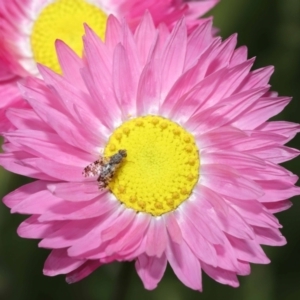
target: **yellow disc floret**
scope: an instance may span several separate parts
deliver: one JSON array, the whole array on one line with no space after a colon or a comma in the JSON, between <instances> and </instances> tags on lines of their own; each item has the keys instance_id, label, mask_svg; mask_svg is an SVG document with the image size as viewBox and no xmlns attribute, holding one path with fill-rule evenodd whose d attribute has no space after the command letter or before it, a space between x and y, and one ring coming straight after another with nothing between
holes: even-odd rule
<instances>
[{"instance_id":1,"label":"yellow disc floret","mask_svg":"<svg viewBox=\"0 0 300 300\"><path fill-rule=\"evenodd\" d=\"M127 151L127 155L109 184L109 188L119 201L128 207L140 212L144 212L156 216L166 213L175 209L184 201L189 197L199 177L199 168L200 164L199 153L194 137L183 128L177 124L169 120L162 117L149 115L144 117L135 118L124 123L113 132L105 149L104 156L111 156L116 153L119 149L123 149Z\"/></svg>"},{"instance_id":2,"label":"yellow disc floret","mask_svg":"<svg viewBox=\"0 0 300 300\"><path fill-rule=\"evenodd\" d=\"M39 15L33 26L31 37L31 43L33 55L36 62L41 63L49 67L56 72L60 72L60 69L55 49L54 43L56 39L61 39L74 50L81 57L83 48L82 37L84 33L83 23L87 23L102 39L104 37L106 26L107 15L97 7L83 0L57 0L45 7Z\"/></svg>"}]
</instances>

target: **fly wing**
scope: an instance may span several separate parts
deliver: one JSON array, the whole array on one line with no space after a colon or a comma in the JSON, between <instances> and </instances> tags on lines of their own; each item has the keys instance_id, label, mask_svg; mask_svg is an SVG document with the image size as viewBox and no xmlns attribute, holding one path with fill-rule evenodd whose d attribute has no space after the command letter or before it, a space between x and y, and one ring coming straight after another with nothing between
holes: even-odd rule
<instances>
[{"instance_id":1,"label":"fly wing","mask_svg":"<svg viewBox=\"0 0 300 300\"><path fill-rule=\"evenodd\" d=\"M97 160L85 167L82 173L84 177L92 177L99 176L102 170L103 166L107 163L105 158L100 158Z\"/></svg>"}]
</instances>

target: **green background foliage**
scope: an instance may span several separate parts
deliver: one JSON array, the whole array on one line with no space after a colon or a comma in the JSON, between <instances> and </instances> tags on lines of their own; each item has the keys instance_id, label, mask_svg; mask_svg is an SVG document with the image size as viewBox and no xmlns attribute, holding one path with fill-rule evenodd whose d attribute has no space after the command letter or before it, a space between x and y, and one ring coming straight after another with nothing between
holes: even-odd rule
<instances>
[{"instance_id":1,"label":"green background foliage","mask_svg":"<svg viewBox=\"0 0 300 300\"><path fill-rule=\"evenodd\" d=\"M76 284L68 285L62 276L52 278L42 275L43 263L50 251L46 249L38 249L36 240L28 240L19 238L16 233L17 226L26 216L11 215L8 209L0 203L0 299L19 300L49 300L72 299L101 300L111 299L121 288L125 287L121 293L124 297L117 294L113 299L156 299L172 300L189 299L216 299L271 300L282 299L289 300L300 299L300 221L299 217L300 209L299 197L295 197L293 208L277 215L283 227L282 231L288 241L287 245L279 248L273 247L263 247L272 261L270 265L252 265L251 275L244 277L240 277L241 286L236 289L216 283L204 274L203 279L204 292L200 294L185 287L175 276L170 267L156 290L152 291L145 290L135 271L132 263L114 263L100 268L87 278ZM300 92L300 0L223 0L212 12L215 18L215 26L221 29L219 33L224 39L235 32L239 33L238 41L239 45L247 45L249 50L249 57L257 56L255 68L271 65L275 65L275 73L271 79L272 89L278 91L280 95L294 96L293 102L275 119L283 119L299 123ZM0 168L0 197L25 183L27 179L9 173ZM296 174L300 175L300 157L284 165ZM300 149L300 135L288 145Z\"/></svg>"}]
</instances>

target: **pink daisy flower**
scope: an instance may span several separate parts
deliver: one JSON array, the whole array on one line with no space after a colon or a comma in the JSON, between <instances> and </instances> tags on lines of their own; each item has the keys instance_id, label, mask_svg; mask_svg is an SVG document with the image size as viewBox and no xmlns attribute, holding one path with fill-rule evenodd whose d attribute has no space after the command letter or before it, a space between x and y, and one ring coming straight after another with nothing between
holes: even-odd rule
<instances>
[{"instance_id":1,"label":"pink daisy flower","mask_svg":"<svg viewBox=\"0 0 300 300\"><path fill-rule=\"evenodd\" d=\"M127 24L121 24L113 17L109 17L104 42L87 26L84 38L84 59L79 57L61 41L55 42L62 75L57 74L45 66L38 66L43 79L29 78L20 85L21 92L29 107L8 109L7 117L16 129L5 133L4 153L0 157L0 164L8 170L37 180L19 188L5 197L4 202L13 212L32 215L17 228L20 237L41 239L39 246L53 250L45 262L44 274L50 276L65 274L69 283L81 280L103 264L115 261L135 261L136 270L146 289L154 289L162 278L168 262L181 282L192 289L202 290L201 275L203 271L216 281L235 287L239 285L237 275L249 275L250 263L265 264L270 262L260 245L280 246L287 242L278 229L282 226L273 214L291 207L288 199L300 193L299 187L294 186L298 178L279 164L298 155L298 150L284 146L300 129L298 124L281 121L267 121L289 104L290 98L280 97L269 89L268 81L273 71L272 66L251 71L254 59L247 59L247 47L236 48L236 34L224 41L211 35L212 26L210 20L196 28L190 36L184 19L178 22L170 33L164 24L157 28L148 13L138 25L134 35Z\"/></svg>"},{"instance_id":2,"label":"pink daisy flower","mask_svg":"<svg viewBox=\"0 0 300 300\"><path fill-rule=\"evenodd\" d=\"M36 0L0 0L0 42L1 46L0 55L0 108L4 109L12 105L17 105L21 103L14 100L20 95L15 84L18 79L30 75L40 75L36 63L41 63L56 71L61 71L56 55L54 43L57 38L66 42L79 56L82 52L83 23L86 22L103 39L106 28L106 20L109 14L113 14L119 19L125 18L129 24L131 29L135 29L145 11L149 10L153 16L155 26L163 21L171 28L176 20L185 15L190 29L199 24L203 23L206 19L198 19L215 5L220 0L202 0L198 1L170 0L159 1L153 0ZM7 129L7 123L2 119L0 130Z\"/></svg>"}]
</instances>

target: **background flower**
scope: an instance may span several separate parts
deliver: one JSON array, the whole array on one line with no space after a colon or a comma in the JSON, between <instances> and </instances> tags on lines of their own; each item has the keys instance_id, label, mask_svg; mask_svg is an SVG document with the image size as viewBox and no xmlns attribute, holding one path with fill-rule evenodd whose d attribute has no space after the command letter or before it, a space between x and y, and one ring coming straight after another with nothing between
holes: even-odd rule
<instances>
[{"instance_id":1,"label":"background flower","mask_svg":"<svg viewBox=\"0 0 300 300\"><path fill-rule=\"evenodd\" d=\"M269 118L281 111L291 99L279 96L269 90L268 82L274 68L267 67L250 72L254 59L247 60L247 50L244 46L235 50L236 36L232 36L223 42L211 35L211 21L198 26L189 36L184 21L179 21L170 34L163 25L156 29L148 13L133 35L124 23L121 27L114 17L109 18L105 44L87 27L84 39L85 58L81 60L61 42L56 43L63 76L59 76L49 69L41 66L40 72L45 82L30 77L20 88L29 105L29 109L8 109L7 116L17 129L4 133L6 141L0 163L9 170L38 180L20 188L5 197L4 202L14 212L32 214L18 229L19 235L29 238L41 238L40 246L53 249L45 263L44 274L52 276L66 273L68 282L75 282L85 277L101 265L110 262L136 260L136 269L146 288L153 290L161 279L168 262L179 279L190 288L202 291L201 270L220 283L237 287L239 283L236 275L249 275L251 263L265 264L269 261L259 244L278 246L286 243L278 229L282 226L272 214L290 208L289 198L299 194L300 189L294 185L298 178L278 164L298 156L297 150L284 146L300 129L298 124L286 122L266 122ZM97 159L102 148L110 156L119 149L127 149L129 162L124 163L110 185L111 192L99 191L96 179L85 181L81 174L84 167Z\"/></svg>"},{"instance_id":2,"label":"background flower","mask_svg":"<svg viewBox=\"0 0 300 300\"><path fill-rule=\"evenodd\" d=\"M14 0L10 1L0 0L0 67L1 71L0 78L0 108L4 109L10 105L22 105L16 99L18 92L15 82L26 75L39 75L36 62L42 63L59 72L59 66L55 52L54 41L58 38L63 40L81 56L82 48L81 38L83 33L83 23L87 21L100 37L104 36L107 15L111 13L120 19L125 18L129 23L132 30L136 27L141 17L147 9L152 13L156 25L163 21L170 28L182 15L186 15L190 29L197 24L201 24L206 19L198 19L216 4L218 0L185 1L179 0L163 1L119 0L61 0L57 1L51 0ZM7 124L4 120L3 112L0 111L1 116L0 128L7 129Z\"/></svg>"},{"instance_id":3,"label":"background flower","mask_svg":"<svg viewBox=\"0 0 300 300\"><path fill-rule=\"evenodd\" d=\"M242 1L228 0L219 7L215 12L217 16L217 26L223 29L222 34L225 36L239 28L239 43L249 45L250 57L257 55L256 67L272 64L276 65L276 71L272 78L272 88L285 95L295 95L294 99L278 118L293 121L298 121L298 102L300 91L297 84L299 76L299 45L293 33L297 33L297 25L299 20L295 1L275 2L270 5L265 1ZM110 264L100 268L85 280L74 285L66 285L62 277L52 278L41 276L41 270L43 262L48 254L48 250L37 249L36 241L20 239L16 236L15 232L17 225L24 217L20 216L11 217L7 209L3 205L0 209L1 219L1 243L0 247L1 263L0 269L1 279L0 292L4 299L42 299L46 294L49 298L62 299L68 298L77 299L110 299L109 295L115 288L115 278L119 271L120 264ZM269 265L252 265L251 276L241 278L242 283L239 289L234 289L218 284L204 276L204 282L205 292L200 296L204 299L217 299L222 296L231 299L251 299L255 298L270 299L293 299L298 298L299 266L298 260L299 246L298 220L299 202L295 200L293 208L278 215L280 222L284 225L283 232L289 243L281 249L266 247L265 249L273 262ZM199 299L199 293L193 291L178 282L171 270L168 268L164 278L156 290L149 292L144 290L137 276L133 273L122 278L121 285L129 281L128 297L133 300L137 294L146 299L163 299L170 297L181 299ZM25 180L18 176L12 176L3 170L1 180L2 195L19 186ZM299 158L285 165L294 172L299 173ZM289 145L299 149L299 135ZM131 269L129 262L127 267Z\"/></svg>"}]
</instances>

